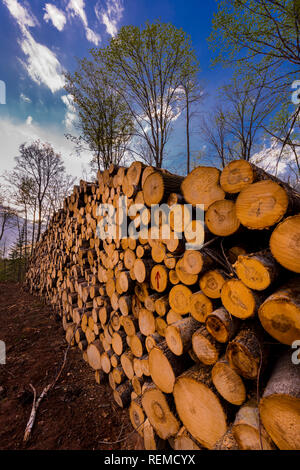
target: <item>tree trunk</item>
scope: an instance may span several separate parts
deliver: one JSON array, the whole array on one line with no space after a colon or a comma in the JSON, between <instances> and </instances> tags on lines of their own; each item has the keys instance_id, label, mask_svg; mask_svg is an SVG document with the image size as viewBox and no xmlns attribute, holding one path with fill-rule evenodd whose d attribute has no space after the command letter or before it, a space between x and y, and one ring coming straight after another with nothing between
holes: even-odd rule
<instances>
[{"instance_id":1,"label":"tree trunk","mask_svg":"<svg viewBox=\"0 0 300 470\"><path fill-rule=\"evenodd\" d=\"M187 174L189 174L190 170L190 128L189 130L190 124L189 105L189 98L187 98L186 103L186 134L187 152Z\"/></svg>"}]
</instances>

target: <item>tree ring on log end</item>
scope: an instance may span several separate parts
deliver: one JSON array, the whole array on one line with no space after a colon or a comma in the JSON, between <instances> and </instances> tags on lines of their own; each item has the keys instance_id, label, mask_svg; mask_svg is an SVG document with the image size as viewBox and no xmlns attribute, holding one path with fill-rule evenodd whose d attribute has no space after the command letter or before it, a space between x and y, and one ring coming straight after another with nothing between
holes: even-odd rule
<instances>
[{"instance_id":1,"label":"tree ring on log end","mask_svg":"<svg viewBox=\"0 0 300 470\"><path fill-rule=\"evenodd\" d=\"M208 449L212 449L215 444L225 433L227 428L226 421L226 417L223 409L215 393L207 386L201 382L201 378L186 377L184 375L178 378L174 387L174 395L176 407L180 418L186 428L197 441Z\"/></svg>"},{"instance_id":2,"label":"tree ring on log end","mask_svg":"<svg viewBox=\"0 0 300 470\"><path fill-rule=\"evenodd\" d=\"M288 196L285 190L278 184L270 180L265 180L250 185L241 191L236 201L236 213L238 218L243 225L250 229L264 229L270 227L279 222L286 212L288 207Z\"/></svg>"},{"instance_id":3,"label":"tree ring on log end","mask_svg":"<svg viewBox=\"0 0 300 470\"><path fill-rule=\"evenodd\" d=\"M165 393L172 393L175 381L175 375L171 365L169 361L162 351L155 347L149 352L149 366L151 374L153 381L157 387Z\"/></svg>"},{"instance_id":4,"label":"tree ring on log end","mask_svg":"<svg viewBox=\"0 0 300 470\"><path fill-rule=\"evenodd\" d=\"M142 404L146 414L151 424L160 438L167 439L176 434L179 430L180 424L178 420L173 413L170 408L168 400L162 392L156 388L152 388L145 391L142 397Z\"/></svg>"}]
</instances>

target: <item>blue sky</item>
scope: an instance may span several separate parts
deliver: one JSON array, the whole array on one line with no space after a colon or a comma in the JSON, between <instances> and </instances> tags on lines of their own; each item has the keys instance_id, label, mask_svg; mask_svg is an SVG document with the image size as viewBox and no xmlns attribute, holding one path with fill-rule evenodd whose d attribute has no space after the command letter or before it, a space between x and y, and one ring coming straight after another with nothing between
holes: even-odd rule
<instances>
[{"instance_id":1,"label":"blue sky","mask_svg":"<svg viewBox=\"0 0 300 470\"><path fill-rule=\"evenodd\" d=\"M210 35L213 13L218 8L215 0L198 1L194 0L112 0L50 0L46 1L34 0L0 0L0 42L1 46L0 77L6 84L6 104L0 104L0 143L1 161L0 172L12 168L19 144L38 138L51 143L57 151L62 153L68 172L79 177L87 166L90 155L85 154L79 159L74 154L71 143L65 139L64 134L72 131L73 113L72 106L63 88L63 70L73 70L76 66L76 57L86 57L90 48L105 45L121 26L131 24L142 26L147 20L151 22L158 18L165 22L171 22L177 27L181 27L190 35L200 63L201 71L200 77L208 97L202 104L203 111L209 112L216 89L231 75L229 70L212 69L210 63L212 56L205 39ZM184 124L181 117L175 124L176 130L168 146L168 158L173 161L172 165L179 165L184 158ZM193 151L200 150L203 144L199 135L193 134Z\"/></svg>"}]
</instances>

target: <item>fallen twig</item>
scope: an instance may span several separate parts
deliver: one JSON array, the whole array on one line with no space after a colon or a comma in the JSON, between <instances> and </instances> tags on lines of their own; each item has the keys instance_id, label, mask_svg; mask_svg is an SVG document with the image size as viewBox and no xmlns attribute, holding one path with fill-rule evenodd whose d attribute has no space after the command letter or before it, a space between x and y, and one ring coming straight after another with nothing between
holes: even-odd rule
<instances>
[{"instance_id":1,"label":"fallen twig","mask_svg":"<svg viewBox=\"0 0 300 470\"><path fill-rule=\"evenodd\" d=\"M261 347L259 348L260 352L260 359L258 372L257 376L256 387L256 395L258 411L259 427L259 434L260 444L261 450L265 450L263 449L262 434L262 425L259 411L260 395L259 386L261 370L263 357L262 356L262 352Z\"/></svg>"},{"instance_id":2,"label":"fallen twig","mask_svg":"<svg viewBox=\"0 0 300 470\"><path fill-rule=\"evenodd\" d=\"M63 362L54 380L44 388L42 392L38 398L38 400L36 390L31 383L30 386L32 388L34 395L32 408L29 419L27 423L24 435L23 441L26 442L29 440L33 426L35 422L37 411L42 400L46 397L49 392L57 383L65 367L68 352L71 347L72 341L79 326L80 321L76 326L71 339L65 351L64 356ZM81 317L84 313L84 310Z\"/></svg>"}]
</instances>

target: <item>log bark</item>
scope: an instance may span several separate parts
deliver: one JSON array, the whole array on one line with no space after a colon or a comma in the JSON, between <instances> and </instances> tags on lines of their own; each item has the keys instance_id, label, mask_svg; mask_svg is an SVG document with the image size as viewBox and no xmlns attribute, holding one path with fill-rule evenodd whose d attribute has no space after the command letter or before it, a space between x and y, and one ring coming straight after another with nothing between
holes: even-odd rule
<instances>
[{"instance_id":1,"label":"log bark","mask_svg":"<svg viewBox=\"0 0 300 470\"><path fill-rule=\"evenodd\" d=\"M238 334L228 345L226 351L226 358L231 366L238 374L247 379L256 379L259 371L265 365L267 357L267 349L264 345L263 340L260 333L251 328L245 326Z\"/></svg>"},{"instance_id":2,"label":"log bark","mask_svg":"<svg viewBox=\"0 0 300 470\"><path fill-rule=\"evenodd\" d=\"M293 364L290 351L286 351L279 359L275 366L264 392L259 408L262 422L266 430L279 449L284 450L300 450L300 370L299 365Z\"/></svg>"}]
</instances>

